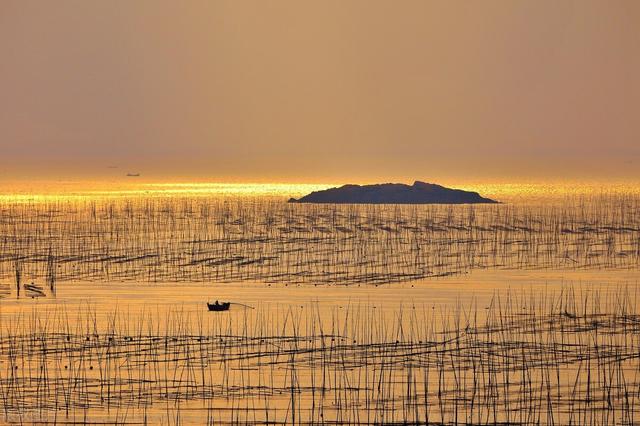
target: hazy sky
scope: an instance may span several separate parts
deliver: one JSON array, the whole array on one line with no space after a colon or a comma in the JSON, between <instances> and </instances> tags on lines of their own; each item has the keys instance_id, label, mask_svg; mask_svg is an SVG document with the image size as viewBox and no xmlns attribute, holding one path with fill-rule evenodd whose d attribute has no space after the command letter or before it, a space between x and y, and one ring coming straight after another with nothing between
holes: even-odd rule
<instances>
[{"instance_id":1,"label":"hazy sky","mask_svg":"<svg viewBox=\"0 0 640 426\"><path fill-rule=\"evenodd\" d=\"M640 178L640 1L513 1L300 1L113 1L52 1L0 0L0 176L121 176L127 172L140 172L145 176L251 181L360 181L438 179Z\"/></svg>"}]
</instances>

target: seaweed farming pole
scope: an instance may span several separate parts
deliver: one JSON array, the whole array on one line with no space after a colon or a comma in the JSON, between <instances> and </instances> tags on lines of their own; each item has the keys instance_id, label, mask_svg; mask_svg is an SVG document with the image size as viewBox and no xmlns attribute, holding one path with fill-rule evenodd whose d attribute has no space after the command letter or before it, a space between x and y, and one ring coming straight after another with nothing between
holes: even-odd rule
<instances>
[{"instance_id":1,"label":"seaweed farming pole","mask_svg":"<svg viewBox=\"0 0 640 426\"><path fill-rule=\"evenodd\" d=\"M16 285L17 297L18 299L20 297L21 279L21 269L22 267L20 261L16 259L15 264L15 281Z\"/></svg>"},{"instance_id":2,"label":"seaweed farming pole","mask_svg":"<svg viewBox=\"0 0 640 426\"><path fill-rule=\"evenodd\" d=\"M47 283L50 289L52 295L55 296L56 292L55 286L56 280L56 274L54 258L52 253L51 246L49 250L47 262Z\"/></svg>"}]
</instances>

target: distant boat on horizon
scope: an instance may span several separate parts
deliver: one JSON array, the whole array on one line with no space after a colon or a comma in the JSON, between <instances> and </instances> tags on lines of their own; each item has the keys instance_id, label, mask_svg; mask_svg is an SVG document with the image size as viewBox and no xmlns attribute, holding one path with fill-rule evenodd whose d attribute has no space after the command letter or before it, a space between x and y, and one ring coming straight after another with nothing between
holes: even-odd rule
<instances>
[{"instance_id":1,"label":"distant boat on horizon","mask_svg":"<svg viewBox=\"0 0 640 426\"><path fill-rule=\"evenodd\" d=\"M140 175L140 173L127 173L126 176L129 177L139 177Z\"/></svg>"}]
</instances>

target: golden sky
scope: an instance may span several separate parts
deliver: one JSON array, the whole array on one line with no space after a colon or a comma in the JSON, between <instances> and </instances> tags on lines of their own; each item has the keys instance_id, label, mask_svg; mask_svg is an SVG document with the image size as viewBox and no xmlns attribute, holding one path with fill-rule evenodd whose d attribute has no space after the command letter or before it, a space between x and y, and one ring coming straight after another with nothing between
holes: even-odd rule
<instances>
[{"instance_id":1,"label":"golden sky","mask_svg":"<svg viewBox=\"0 0 640 426\"><path fill-rule=\"evenodd\" d=\"M319 182L444 180L637 179L640 149L640 1L541 1L408 1L343 0L313 1L161 1L157 0L51 1L1 0L0 11L0 178L63 177L120 177L131 171L153 179L209 179L221 181Z\"/></svg>"}]
</instances>

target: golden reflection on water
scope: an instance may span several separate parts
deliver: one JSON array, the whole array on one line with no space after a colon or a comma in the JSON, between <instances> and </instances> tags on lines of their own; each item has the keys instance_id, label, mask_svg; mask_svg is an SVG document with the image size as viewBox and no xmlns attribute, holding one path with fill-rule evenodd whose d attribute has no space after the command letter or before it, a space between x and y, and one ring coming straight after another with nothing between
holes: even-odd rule
<instances>
[{"instance_id":1,"label":"golden reflection on water","mask_svg":"<svg viewBox=\"0 0 640 426\"><path fill-rule=\"evenodd\" d=\"M10 182L0 184L0 202L9 203L30 203L111 199L134 197L263 197L278 199L287 199L291 197L299 197L311 192L343 185L335 183L228 183L202 182L142 182L40 181L31 182ZM477 192L484 196L504 202L535 202L551 200L559 200L569 197L594 196L605 194L629 194L640 195L640 182L605 183L589 182L523 183L501 183L443 182L444 186Z\"/></svg>"},{"instance_id":2,"label":"golden reflection on water","mask_svg":"<svg viewBox=\"0 0 640 426\"><path fill-rule=\"evenodd\" d=\"M586 197L604 195L617 195L621 194L640 195L640 183L624 182L609 183L587 182L547 182L543 183L475 183L452 185L451 186L461 189L478 192L482 195L504 202L512 202L558 200L575 197Z\"/></svg>"},{"instance_id":3,"label":"golden reflection on water","mask_svg":"<svg viewBox=\"0 0 640 426\"><path fill-rule=\"evenodd\" d=\"M3 185L0 189L0 202L17 203L23 202L28 203L83 200L92 199L106 199L136 197L259 197L281 198L298 197L313 191L321 190L338 185L334 184L302 184L280 183L130 183L87 182L41 182L32 184L21 183L12 185Z\"/></svg>"}]
</instances>

